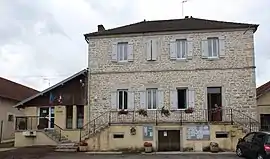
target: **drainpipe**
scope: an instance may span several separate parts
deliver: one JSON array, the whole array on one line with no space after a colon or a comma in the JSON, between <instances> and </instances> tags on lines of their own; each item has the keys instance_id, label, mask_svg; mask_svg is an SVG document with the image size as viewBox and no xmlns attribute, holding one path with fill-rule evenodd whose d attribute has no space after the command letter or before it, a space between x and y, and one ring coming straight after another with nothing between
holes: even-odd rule
<instances>
[{"instance_id":1,"label":"drainpipe","mask_svg":"<svg viewBox=\"0 0 270 159\"><path fill-rule=\"evenodd\" d=\"M87 90L88 94L87 92L87 102L88 110L87 108L88 114L88 118L87 123L91 122L90 121L91 115L90 116L91 111L90 100L90 90L91 76L90 61L91 57L89 56L92 55L88 52L88 73L87 78L88 76L87 81L88 79L87 84L87 88L88 86ZM87 36L85 36L85 39L88 45L88 49L89 51L89 38L88 40ZM90 126L88 129L88 133L90 130Z\"/></svg>"}]
</instances>

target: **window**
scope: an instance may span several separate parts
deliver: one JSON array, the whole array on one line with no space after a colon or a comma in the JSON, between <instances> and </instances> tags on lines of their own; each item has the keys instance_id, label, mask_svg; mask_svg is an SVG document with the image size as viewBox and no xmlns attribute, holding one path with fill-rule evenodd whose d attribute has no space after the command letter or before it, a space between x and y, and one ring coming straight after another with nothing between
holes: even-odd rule
<instances>
[{"instance_id":1,"label":"window","mask_svg":"<svg viewBox=\"0 0 270 159\"><path fill-rule=\"evenodd\" d=\"M263 142L264 138L265 138L266 134L262 133L256 133L254 138L254 142L259 143Z\"/></svg>"},{"instance_id":2,"label":"window","mask_svg":"<svg viewBox=\"0 0 270 159\"><path fill-rule=\"evenodd\" d=\"M156 109L157 107L157 89L153 88L149 89L147 89L146 93L147 91L147 108L150 109Z\"/></svg>"},{"instance_id":3,"label":"window","mask_svg":"<svg viewBox=\"0 0 270 159\"><path fill-rule=\"evenodd\" d=\"M124 134L113 134L113 138L124 138Z\"/></svg>"},{"instance_id":4,"label":"window","mask_svg":"<svg viewBox=\"0 0 270 159\"><path fill-rule=\"evenodd\" d=\"M209 38L207 39L208 43L208 57L213 58L217 58L219 54L219 39L217 38Z\"/></svg>"},{"instance_id":5,"label":"window","mask_svg":"<svg viewBox=\"0 0 270 159\"><path fill-rule=\"evenodd\" d=\"M79 129L83 127L84 121L84 106L82 105L78 105L76 106L77 110L77 128Z\"/></svg>"},{"instance_id":6,"label":"window","mask_svg":"<svg viewBox=\"0 0 270 159\"><path fill-rule=\"evenodd\" d=\"M147 60L150 61L155 61L156 60L157 50L157 41L155 40L150 40L148 44L147 56Z\"/></svg>"},{"instance_id":7,"label":"window","mask_svg":"<svg viewBox=\"0 0 270 159\"><path fill-rule=\"evenodd\" d=\"M176 40L176 55L177 59L184 59L186 58L187 50L187 40L183 39L179 40Z\"/></svg>"},{"instance_id":8,"label":"window","mask_svg":"<svg viewBox=\"0 0 270 159\"><path fill-rule=\"evenodd\" d=\"M249 133L251 134L247 134L244 138L243 140L246 142L252 142L254 135L254 133Z\"/></svg>"},{"instance_id":9,"label":"window","mask_svg":"<svg viewBox=\"0 0 270 159\"><path fill-rule=\"evenodd\" d=\"M186 109L187 107L187 89L177 89L177 95L178 105L178 109Z\"/></svg>"},{"instance_id":10,"label":"window","mask_svg":"<svg viewBox=\"0 0 270 159\"><path fill-rule=\"evenodd\" d=\"M66 106L66 129L72 129L73 127L73 106Z\"/></svg>"},{"instance_id":11,"label":"window","mask_svg":"<svg viewBox=\"0 0 270 159\"><path fill-rule=\"evenodd\" d=\"M127 61L128 59L128 43L126 42L120 42L122 43L118 43L117 46L117 60L121 62L122 61Z\"/></svg>"},{"instance_id":12,"label":"window","mask_svg":"<svg viewBox=\"0 0 270 159\"><path fill-rule=\"evenodd\" d=\"M14 120L14 116L11 114L9 114L8 117L8 121L13 122Z\"/></svg>"},{"instance_id":13,"label":"window","mask_svg":"<svg viewBox=\"0 0 270 159\"><path fill-rule=\"evenodd\" d=\"M119 90L117 91L118 97L118 109L127 109L128 107L128 90Z\"/></svg>"}]
</instances>

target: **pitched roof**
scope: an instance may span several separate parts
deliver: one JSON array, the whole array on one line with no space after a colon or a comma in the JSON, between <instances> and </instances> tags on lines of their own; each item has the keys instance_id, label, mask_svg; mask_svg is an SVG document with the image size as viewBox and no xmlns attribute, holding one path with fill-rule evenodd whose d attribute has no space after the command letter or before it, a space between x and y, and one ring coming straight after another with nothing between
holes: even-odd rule
<instances>
[{"instance_id":1,"label":"pitched roof","mask_svg":"<svg viewBox=\"0 0 270 159\"><path fill-rule=\"evenodd\" d=\"M20 84L14 82L1 77L0 78L0 97L6 98L18 101L21 101L39 92L39 91L36 90Z\"/></svg>"},{"instance_id":2,"label":"pitched roof","mask_svg":"<svg viewBox=\"0 0 270 159\"><path fill-rule=\"evenodd\" d=\"M128 25L106 30L84 34L85 37L90 37L108 35L127 34L142 33L159 32L180 31L204 30L226 29L252 28L253 28L254 33L259 25L255 24L240 23L230 22L202 19L190 17L189 18L179 19L164 20L148 21L144 21Z\"/></svg>"},{"instance_id":3,"label":"pitched roof","mask_svg":"<svg viewBox=\"0 0 270 159\"><path fill-rule=\"evenodd\" d=\"M256 89L256 97L258 98L263 95L269 91L270 91L270 81L262 85Z\"/></svg>"},{"instance_id":4,"label":"pitched roof","mask_svg":"<svg viewBox=\"0 0 270 159\"><path fill-rule=\"evenodd\" d=\"M16 104L14 107L18 107L29 101L34 99L54 89L67 82L79 76L80 75L84 74L88 72L88 69L85 69L71 76L56 84L46 89L41 92L29 97L30 98L27 98L24 100Z\"/></svg>"}]
</instances>

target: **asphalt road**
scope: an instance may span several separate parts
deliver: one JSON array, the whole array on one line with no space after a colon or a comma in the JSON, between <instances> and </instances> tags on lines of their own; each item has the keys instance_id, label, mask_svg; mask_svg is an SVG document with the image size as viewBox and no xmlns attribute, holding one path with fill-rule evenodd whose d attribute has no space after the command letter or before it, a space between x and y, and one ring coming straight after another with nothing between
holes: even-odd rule
<instances>
[{"instance_id":1,"label":"asphalt road","mask_svg":"<svg viewBox=\"0 0 270 159\"><path fill-rule=\"evenodd\" d=\"M134 155L125 154L123 155L93 155L81 153L51 153L53 154L49 154L46 156L41 158L44 159L85 159L90 159L88 158L95 159L107 159L105 158L112 159L181 159L179 158L184 159L241 159L234 155L217 155L219 154L211 155L213 154L209 155L140 155L142 154Z\"/></svg>"}]
</instances>

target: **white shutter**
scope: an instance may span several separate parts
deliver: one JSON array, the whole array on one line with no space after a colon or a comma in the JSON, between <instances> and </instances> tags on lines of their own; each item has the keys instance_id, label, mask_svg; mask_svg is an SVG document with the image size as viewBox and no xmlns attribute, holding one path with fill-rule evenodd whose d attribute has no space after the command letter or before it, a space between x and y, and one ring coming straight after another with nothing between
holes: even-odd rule
<instances>
[{"instance_id":1,"label":"white shutter","mask_svg":"<svg viewBox=\"0 0 270 159\"><path fill-rule=\"evenodd\" d=\"M113 110L117 110L117 93L118 92L114 91L112 92L111 93L111 109Z\"/></svg>"},{"instance_id":2,"label":"white shutter","mask_svg":"<svg viewBox=\"0 0 270 159\"><path fill-rule=\"evenodd\" d=\"M220 48L219 53L219 57L225 57L225 39L226 38L222 37L220 38L219 39L219 50Z\"/></svg>"},{"instance_id":3,"label":"white shutter","mask_svg":"<svg viewBox=\"0 0 270 159\"><path fill-rule=\"evenodd\" d=\"M170 93L170 107L173 111L174 110L178 109L178 105L177 94L177 90L171 90Z\"/></svg>"},{"instance_id":4,"label":"white shutter","mask_svg":"<svg viewBox=\"0 0 270 159\"><path fill-rule=\"evenodd\" d=\"M133 43L128 43L128 61L133 61L134 59L133 47Z\"/></svg>"},{"instance_id":5,"label":"white shutter","mask_svg":"<svg viewBox=\"0 0 270 159\"><path fill-rule=\"evenodd\" d=\"M193 55L193 42L191 41L187 41L187 59L192 59Z\"/></svg>"},{"instance_id":6,"label":"white shutter","mask_svg":"<svg viewBox=\"0 0 270 159\"><path fill-rule=\"evenodd\" d=\"M146 106L146 92L145 91L141 91L140 94L140 108L144 109L148 108Z\"/></svg>"},{"instance_id":7,"label":"white shutter","mask_svg":"<svg viewBox=\"0 0 270 159\"><path fill-rule=\"evenodd\" d=\"M171 40L170 43L170 59L176 59L176 41L175 40Z\"/></svg>"},{"instance_id":8,"label":"white shutter","mask_svg":"<svg viewBox=\"0 0 270 159\"><path fill-rule=\"evenodd\" d=\"M195 107L195 90L193 89L189 89L188 92L188 107L193 108Z\"/></svg>"},{"instance_id":9,"label":"white shutter","mask_svg":"<svg viewBox=\"0 0 270 159\"><path fill-rule=\"evenodd\" d=\"M164 91L162 90L158 90L158 105L157 109L159 109L163 107L164 105Z\"/></svg>"},{"instance_id":10,"label":"white shutter","mask_svg":"<svg viewBox=\"0 0 270 159\"><path fill-rule=\"evenodd\" d=\"M117 43L113 43L112 48L111 61L113 62L117 62Z\"/></svg>"},{"instance_id":11,"label":"white shutter","mask_svg":"<svg viewBox=\"0 0 270 159\"><path fill-rule=\"evenodd\" d=\"M202 40L201 42L201 46L202 58L208 58L209 53L208 50L208 41L206 40Z\"/></svg>"},{"instance_id":12,"label":"white shutter","mask_svg":"<svg viewBox=\"0 0 270 159\"><path fill-rule=\"evenodd\" d=\"M128 95L128 109L130 110L134 110L134 92L130 92L129 90Z\"/></svg>"},{"instance_id":13,"label":"white shutter","mask_svg":"<svg viewBox=\"0 0 270 159\"><path fill-rule=\"evenodd\" d=\"M152 40L148 40L146 44L146 52L147 60L151 60L151 46L152 48L151 44Z\"/></svg>"},{"instance_id":14,"label":"white shutter","mask_svg":"<svg viewBox=\"0 0 270 159\"><path fill-rule=\"evenodd\" d=\"M160 42L156 39L154 40L152 40L152 59L150 60L157 60L157 58L159 47L158 42Z\"/></svg>"}]
</instances>

